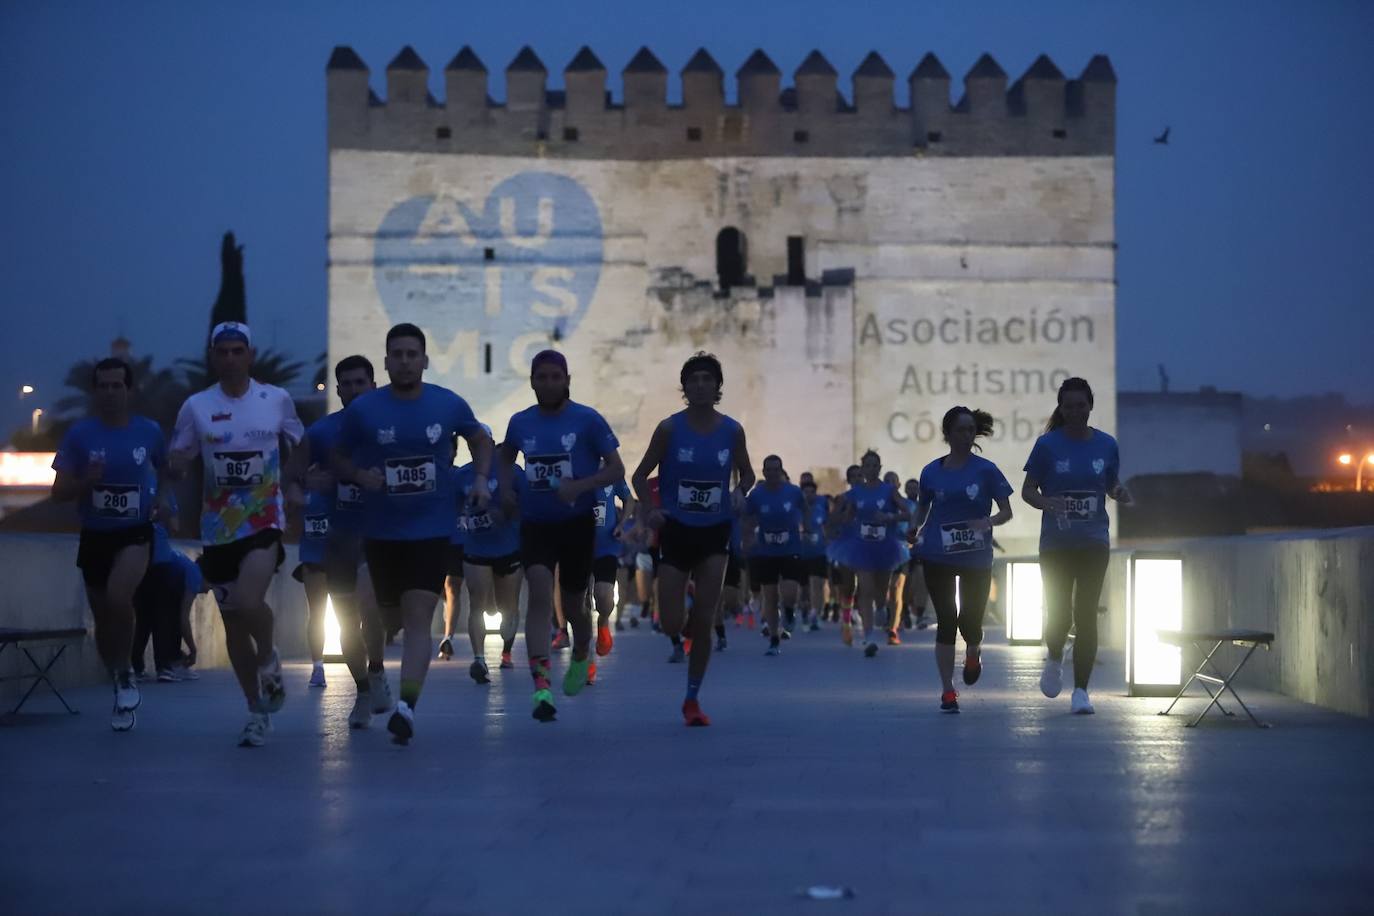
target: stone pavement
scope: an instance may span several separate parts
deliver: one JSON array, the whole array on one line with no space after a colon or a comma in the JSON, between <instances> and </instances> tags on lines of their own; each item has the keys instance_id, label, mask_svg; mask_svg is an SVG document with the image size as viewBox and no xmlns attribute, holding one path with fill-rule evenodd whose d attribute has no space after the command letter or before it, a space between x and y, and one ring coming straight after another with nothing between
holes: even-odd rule
<instances>
[{"instance_id":1,"label":"stone pavement","mask_svg":"<svg viewBox=\"0 0 1374 916\"><path fill-rule=\"evenodd\" d=\"M834 626L793 639L780 659L764 659L759 636L731 627L729 651L715 658L701 699L715 726L686 730L677 715L686 671L666 663L667 641L642 629L624 634L593 688L560 703L559 722L541 726L529 717L527 669L498 672L487 689L468 680L465 662L435 663L409 748L391 745L380 719L365 733L345 728L353 689L342 666L330 666L327 690L307 690L308 665L288 665L289 700L265 749L235 747L244 715L227 671L207 672L198 683L147 686L136 732L109 731L107 690L73 691L81 716L58 715L50 697L0 737L0 910L7 913L521 913L525 914L998 913L1046 912L1107 914L1371 912L1374 901L1374 725L1264 693L1246 696L1271 730L1217 717L1188 730L1183 716L1158 717L1163 700L1124 698L1119 657L1105 657L1098 668L1094 718L1068 715L1068 692L1049 702L1037 692L1040 649L1006 647L991 630L982 682L961 692L962 716L939 715L930 630L868 661L840 644ZM816 884L851 886L855 898L831 903L799 899L797 891Z\"/></svg>"}]
</instances>

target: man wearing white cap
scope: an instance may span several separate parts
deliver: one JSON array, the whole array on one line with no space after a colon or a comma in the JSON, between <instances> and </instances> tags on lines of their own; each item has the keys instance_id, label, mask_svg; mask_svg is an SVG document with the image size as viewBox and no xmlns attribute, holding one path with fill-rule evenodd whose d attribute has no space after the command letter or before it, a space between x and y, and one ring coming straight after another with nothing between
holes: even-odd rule
<instances>
[{"instance_id":1,"label":"man wearing white cap","mask_svg":"<svg viewBox=\"0 0 1374 916\"><path fill-rule=\"evenodd\" d=\"M199 562L207 582L213 587L221 611L230 661L248 704L250 716L240 738L241 747L261 746L270 727L269 714L280 709L285 699L280 660L273 641L274 614L265 601L267 589L284 556L281 539L285 524L283 469L289 448L300 441L304 431L291 398L283 389L252 380L250 373L254 357L249 326L236 321L217 324L210 336L210 360L219 382L189 397L178 414L172 441L171 467L183 473L198 456L204 464L201 530L205 546ZM289 484L293 504L305 503L298 483Z\"/></svg>"}]
</instances>

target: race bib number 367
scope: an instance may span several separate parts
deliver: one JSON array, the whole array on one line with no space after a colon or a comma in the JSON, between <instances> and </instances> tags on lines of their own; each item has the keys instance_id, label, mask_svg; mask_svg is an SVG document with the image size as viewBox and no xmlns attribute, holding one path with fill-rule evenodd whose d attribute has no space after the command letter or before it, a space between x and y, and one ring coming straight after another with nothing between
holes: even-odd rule
<instances>
[{"instance_id":1,"label":"race bib number 367","mask_svg":"<svg viewBox=\"0 0 1374 916\"><path fill-rule=\"evenodd\" d=\"M682 480L679 484L678 495L678 505L683 511L709 513L717 512L721 506L723 487L719 482Z\"/></svg>"}]
</instances>

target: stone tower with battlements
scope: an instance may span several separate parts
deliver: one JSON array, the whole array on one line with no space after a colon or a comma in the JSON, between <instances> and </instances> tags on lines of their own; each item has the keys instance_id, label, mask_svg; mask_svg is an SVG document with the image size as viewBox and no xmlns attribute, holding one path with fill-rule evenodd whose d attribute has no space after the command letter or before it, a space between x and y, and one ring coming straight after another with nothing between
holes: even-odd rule
<instances>
[{"instance_id":1,"label":"stone tower with battlements","mask_svg":"<svg viewBox=\"0 0 1374 916\"><path fill-rule=\"evenodd\" d=\"M843 89L837 71L818 50L801 61L788 86L768 54L757 50L736 70L737 102L727 104L724 69L703 48L681 68L681 103L669 103L668 69L645 47L623 67L621 98L608 91L606 66L585 46L563 69L563 88L551 90L545 63L527 46L507 65L505 102L492 99L486 66L470 47L461 49L443 70L443 101L434 98L428 65L407 46L386 67L383 99L358 54L340 46L327 63L329 170L329 352L332 360L359 351L379 362L386 328L410 320L428 333L432 380L460 391L500 437L509 414L529 403L528 358L551 345L569 354L575 398L599 407L618 431L629 463L637 461L656 420L680 406L676 369L699 348L719 354L727 372L724 409L743 420L756 456L778 451L794 475L809 468L833 479L865 448L876 447L889 467L908 477L943 452L939 418L956 403L988 409L999 423L984 452L1014 481L1065 377L1085 375L1097 390L1094 425L1114 430L1115 372L1114 171L1115 75L1106 57L1093 57L1074 80L1043 55L1013 84L991 55L979 58L952 99L950 75L934 54L926 54L907 76L909 105L896 104L894 70L875 52L863 60ZM1014 549L1033 538L1035 520L1023 511L999 539Z\"/></svg>"}]
</instances>

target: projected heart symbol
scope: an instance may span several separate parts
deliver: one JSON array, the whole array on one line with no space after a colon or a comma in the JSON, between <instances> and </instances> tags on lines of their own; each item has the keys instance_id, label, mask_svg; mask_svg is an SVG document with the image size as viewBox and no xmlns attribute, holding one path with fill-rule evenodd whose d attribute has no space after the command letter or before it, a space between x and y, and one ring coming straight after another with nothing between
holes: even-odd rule
<instances>
[{"instance_id":1,"label":"projected heart symbol","mask_svg":"<svg viewBox=\"0 0 1374 916\"><path fill-rule=\"evenodd\" d=\"M429 339L430 381L451 387L467 398L478 414L525 382L528 360L536 351L572 337L586 314L598 286L603 254L603 231L597 205L584 187L569 176L531 170L500 181L476 210L459 192L413 197L395 204L379 225L374 252L374 273L378 295L392 323L407 321L420 325ZM493 375L485 370L489 346Z\"/></svg>"}]
</instances>

